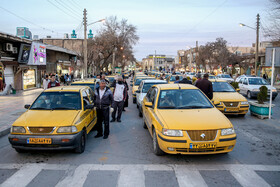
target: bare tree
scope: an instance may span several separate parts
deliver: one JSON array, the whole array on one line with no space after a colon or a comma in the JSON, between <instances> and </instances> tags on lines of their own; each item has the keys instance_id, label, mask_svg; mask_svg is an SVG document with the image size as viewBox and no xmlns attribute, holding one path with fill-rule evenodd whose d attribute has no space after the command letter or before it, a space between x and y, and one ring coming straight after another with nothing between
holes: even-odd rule
<instances>
[{"instance_id":1,"label":"bare tree","mask_svg":"<svg viewBox=\"0 0 280 187\"><path fill-rule=\"evenodd\" d=\"M274 41L280 41L280 0L270 0L271 4L271 7L268 13L268 20L266 24L266 27L263 28L265 33L265 36L270 38Z\"/></svg>"}]
</instances>

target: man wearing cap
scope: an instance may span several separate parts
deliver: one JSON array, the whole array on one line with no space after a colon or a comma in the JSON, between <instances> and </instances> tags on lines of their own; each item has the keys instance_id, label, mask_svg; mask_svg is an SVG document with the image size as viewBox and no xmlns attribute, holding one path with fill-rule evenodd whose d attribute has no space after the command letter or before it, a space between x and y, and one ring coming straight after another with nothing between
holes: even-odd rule
<instances>
[{"instance_id":1,"label":"man wearing cap","mask_svg":"<svg viewBox=\"0 0 280 187\"><path fill-rule=\"evenodd\" d=\"M109 87L106 87L106 81L104 80L100 80L99 85L99 87L95 89L94 98L94 104L96 108L97 116L97 125L96 123L97 135L94 137L97 138L103 136L103 139L107 139L109 135L110 131L109 130L109 124L110 106L112 105L113 99L113 95ZM104 137L103 134L103 127L102 123L104 122Z\"/></svg>"}]
</instances>

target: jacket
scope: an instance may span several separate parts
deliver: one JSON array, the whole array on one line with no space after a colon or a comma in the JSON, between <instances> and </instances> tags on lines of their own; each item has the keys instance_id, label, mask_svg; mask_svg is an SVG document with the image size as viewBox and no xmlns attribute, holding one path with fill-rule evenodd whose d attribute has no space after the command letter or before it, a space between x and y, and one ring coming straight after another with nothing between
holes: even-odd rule
<instances>
[{"instance_id":1,"label":"jacket","mask_svg":"<svg viewBox=\"0 0 280 187\"><path fill-rule=\"evenodd\" d=\"M211 100L213 97L213 90L212 83L207 79L201 79L203 80L198 80L195 85L197 87L202 91L203 91L206 96Z\"/></svg>"},{"instance_id":2,"label":"jacket","mask_svg":"<svg viewBox=\"0 0 280 187\"><path fill-rule=\"evenodd\" d=\"M56 81L55 82L51 82L51 80L48 84L48 88L50 88L60 86L60 83Z\"/></svg>"},{"instance_id":3,"label":"jacket","mask_svg":"<svg viewBox=\"0 0 280 187\"><path fill-rule=\"evenodd\" d=\"M125 101L128 95L127 89L128 91L127 87L128 88L127 86L128 85L123 82L122 85L124 85L123 96L123 101ZM114 96L116 88L117 83L115 80L112 84L113 89L114 87L113 96Z\"/></svg>"},{"instance_id":4,"label":"jacket","mask_svg":"<svg viewBox=\"0 0 280 187\"><path fill-rule=\"evenodd\" d=\"M179 83L184 84L192 84L192 82L186 78L184 78L180 81L179 82Z\"/></svg>"},{"instance_id":5,"label":"jacket","mask_svg":"<svg viewBox=\"0 0 280 187\"><path fill-rule=\"evenodd\" d=\"M113 99L113 95L110 89L111 88L105 87L105 91L103 96L100 100L99 91L100 87L99 87L95 89L94 96L94 106L98 109L107 109L111 104L112 106Z\"/></svg>"}]
</instances>

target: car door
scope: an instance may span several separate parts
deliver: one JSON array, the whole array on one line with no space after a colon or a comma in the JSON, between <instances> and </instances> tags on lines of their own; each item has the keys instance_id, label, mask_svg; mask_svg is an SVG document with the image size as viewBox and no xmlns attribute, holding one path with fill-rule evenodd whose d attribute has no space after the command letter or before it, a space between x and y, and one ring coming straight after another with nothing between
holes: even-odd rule
<instances>
[{"instance_id":1,"label":"car door","mask_svg":"<svg viewBox=\"0 0 280 187\"><path fill-rule=\"evenodd\" d=\"M138 89L140 91L138 94L136 91L136 95L137 105L140 105L139 100L140 102L140 98L139 98L141 94L143 85L144 85L144 82L142 81L139 86Z\"/></svg>"},{"instance_id":2,"label":"car door","mask_svg":"<svg viewBox=\"0 0 280 187\"><path fill-rule=\"evenodd\" d=\"M246 95L249 89L247 88L249 88L248 83L248 78L244 78L243 83L243 91L245 95Z\"/></svg>"},{"instance_id":3,"label":"car door","mask_svg":"<svg viewBox=\"0 0 280 187\"><path fill-rule=\"evenodd\" d=\"M149 130L152 136L153 131L152 133L152 128L151 128L153 124L153 122L155 119L155 112L154 112L156 100L157 93L158 89L155 87L153 87L153 90L152 88L150 96L149 98L153 105L151 106L153 107L148 107L147 110L147 120L149 124L147 125L149 128Z\"/></svg>"},{"instance_id":4,"label":"car door","mask_svg":"<svg viewBox=\"0 0 280 187\"><path fill-rule=\"evenodd\" d=\"M93 127L95 125L96 119L94 119L94 109L86 109L86 106L89 105L93 104L93 94L92 96L89 89L84 89L82 92L83 100L83 104L82 117L80 118L84 119L84 124L86 128L87 133L91 132L90 131Z\"/></svg>"},{"instance_id":5,"label":"car door","mask_svg":"<svg viewBox=\"0 0 280 187\"><path fill-rule=\"evenodd\" d=\"M150 88L145 97L143 100L142 108L143 112L143 119L146 124L149 130L150 126L150 123L151 125L150 120L152 118L150 118L148 110L149 110L149 107L145 106L144 102L151 102L151 95L153 91L153 88L154 87Z\"/></svg>"},{"instance_id":6,"label":"car door","mask_svg":"<svg viewBox=\"0 0 280 187\"><path fill-rule=\"evenodd\" d=\"M241 78L238 83L239 88L240 90L240 94L244 94L244 85L243 84L244 78Z\"/></svg>"}]
</instances>

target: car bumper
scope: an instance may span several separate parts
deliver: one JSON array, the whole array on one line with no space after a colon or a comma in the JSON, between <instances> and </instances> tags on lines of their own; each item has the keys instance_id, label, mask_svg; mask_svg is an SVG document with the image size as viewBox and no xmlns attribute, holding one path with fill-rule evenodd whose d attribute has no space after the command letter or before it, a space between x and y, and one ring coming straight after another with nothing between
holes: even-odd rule
<instances>
[{"instance_id":1,"label":"car bumper","mask_svg":"<svg viewBox=\"0 0 280 187\"><path fill-rule=\"evenodd\" d=\"M160 133L158 135L158 142L161 149L163 151L169 154L186 154L190 155L205 154L211 154L226 153L232 151L236 143L236 135L230 135L226 137L219 137L218 135L214 141L196 142L189 139L191 138L181 137L169 137L165 136ZM212 143L216 144L216 148L203 148L197 149L191 148L191 144L195 144L198 143ZM172 149L174 150L170 150L170 148Z\"/></svg>"},{"instance_id":2,"label":"car bumper","mask_svg":"<svg viewBox=\"0 0 280 187\"><path fill-rule=\"evenodd\" d=\"M20 135L10 134L8 137L9 141L11 144L13 148L28 150L70 150L75 148L78 146L79 140L82 135L82 132L81 132L74 134L54 135ZM31 144L27 143L27 138L51 138L52 142L51 144ZM68 139L67 143L66 141L65 143L65 139ZM13 140L17 138L17 141ZM64 139L64 143L62 140Z\"/></svg>"},{"instance_id":3,"label":"car bumper","mask_svg":"<svg viewBox=\"0 0 280 187\"><path fill-rule=\"evenodd\" d=\"M222 106L217 106L216 108L220 111L225 114L245 114L247 113L249 109L249 105L247 105L241 106L243 105L240 106L235 108L231 108Z\"/></svg>"}]
</instances>

